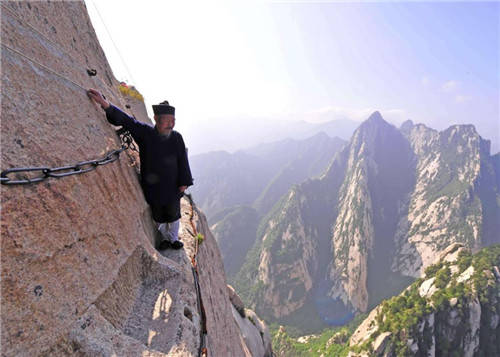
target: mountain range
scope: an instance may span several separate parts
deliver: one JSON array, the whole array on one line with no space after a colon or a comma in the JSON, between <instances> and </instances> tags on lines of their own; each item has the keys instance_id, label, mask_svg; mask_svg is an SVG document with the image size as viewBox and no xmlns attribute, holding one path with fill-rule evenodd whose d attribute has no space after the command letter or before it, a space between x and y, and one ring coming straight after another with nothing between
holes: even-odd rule
<instances>
[{"instance_id":1,"label":"mountain range","mask_svg":"<svg viewBox=\"0 0 500 357\"><path fill-rule=\"evenodd\" d=\"M383 300L401 292L423 272L446 247L453 243L460 243L473 251L500 241L500 195L499 154L490 155L490 142L481 138L472 125L454 125L440 132L409 121L397 128L385 121L376 111L356 130L348 144L336 154L322 177L310 178L290 188L261 220L253 247L246 256L243 266L233 279L236 290L267 320L295 326L314 331L328 324L342 325L356 314L368 311Z\"/></svg>"},{"instance_id":2,"label":"mountain range","mask_svg":"<svg viewBox=\"0 0 500 357\"><path fill-rule=\"evenodd\" d=\"M331 118L327 116L321 118L322 122L308 122L312 118L305 117L304 120L299 120L295 117L286 120L273 118L216 118L201 122L196 126L190 127L181 130L189 148L190 155L197 155L214 151L225 151L231 153L267 143L272 143L290 138L297 140L304 140L320 132L324 132L331 137L338 137L347 141L361 122L344 118Z\"/></svg>"},{"instance_id":3,"label":"mountain range","mask_svg":"<svg viewBox=\"0 0 500 357\"><path fill-rule=\"evenodd\" d=\"M220 246L227 274L232 277L240 269L248 250L254 245L258 225L275 204L293 185L298 184L308 178L321 175L333 158L331 154L340 150L346 142L338 138L332 138L321 132L304 140L286 139L253 147L233 153L220 151L196 155L190 158L192 170L195 177L195 185L190 189L199 205L207 214L211 228Z\"/></svg>"}]
</instances>

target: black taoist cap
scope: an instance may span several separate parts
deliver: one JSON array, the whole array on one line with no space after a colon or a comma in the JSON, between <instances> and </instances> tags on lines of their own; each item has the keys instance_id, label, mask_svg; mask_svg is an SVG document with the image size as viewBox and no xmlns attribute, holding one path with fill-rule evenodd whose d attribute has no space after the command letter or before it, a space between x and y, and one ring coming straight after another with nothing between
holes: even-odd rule
<instances>
[{"instance_id":1,"label":"black taoist cap","mask_svg":"<svg viewBox=\"0 0 500 357\"><path fill-rule=\"evenodd\" d=\"M153 105L153 111L155 115L169 114L174 115L175 115L175 108L172 106L170 106L168 101L164 101L157 105Z\"/></svg>"}]
</instances>

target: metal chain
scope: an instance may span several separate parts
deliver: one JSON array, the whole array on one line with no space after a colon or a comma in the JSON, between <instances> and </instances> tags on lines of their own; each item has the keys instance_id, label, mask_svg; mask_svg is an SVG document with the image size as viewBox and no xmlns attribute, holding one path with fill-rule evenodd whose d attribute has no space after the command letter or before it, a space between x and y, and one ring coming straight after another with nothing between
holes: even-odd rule
<instances>
[{"instance_id":1,"label":"metal chain","mask_svg":"<svg viewBox=\"0 0 500 357\"><path fill-rule=\"evenodd\" d=\"M54 168L42 167L14 168L2 171L0 174L0 183L6 185L28 184L40 182L50 177L58 178L73 175L80 174L94 170L99 166L107 164L116 161L119 157L120 153L129 148L133 150L138 151L129 133L122 128L116 131L122 141L122 148L108 152L104 158L80 162L74 165ZM44 65L32 58L0 41L1 46L37 65L52 74L71 83L87 92L87 88L62 74ZM60 45L54 42L40 31L27 22L23 20L15 14L15 11L7 8L2 5L1 7L8 12L19 21L29 27L67 56L74 62L81 64L72 57L67 51L62 49ZM24 172L40 172L39 176L17 180L11 179L6 175L16 173L22 173ZM88 68L86 72L90 75Z\"/></svg>"},{"instance_id":2,"label":"metal chain","mask_svg":"<svg viewBox=\"0 0 500 357\"><path fill-rule=\"evenodd\" d=\"M119 159L120 154L125 150L130 149L138 152L137 148L129 132L122 128L116 131L117 135L120 137L122 144L121 148L110 151L103 157L99 159L84 161L72 165L53 168L45 167L29 167L13 168L5 170L0 173L0 182L4 185L17 185L38 183L47 179L50 177L57 178L86 173L94 170L99 166L105 165L113 162ZM16 174L25 173L28 172L39 172L38 176L20 179L13 179L7 176L10 174Z\"/></svg>"},{"instance_id":3,"label":"metal chain","mask_svg":"<svg viewBox=\"0 0 500 357\"><path fill-rule=\"evenodd\" d=\"M199 246L198 233L195 225L193 220L194 218L194 214L197 209L191 194L187 193L184 193L183 197L186 197L190 205L190 224L192 228L193 232L192 234L195 240L195 250L193 255L191 259L192 267L192 271L194 280L195 288L197 299L198 311L200 315L201 319L200 323L201 325L200 336L200 344L198 353L198 357L208 356L208 353L206 337L208 333L207 330L207 324L206 313L203 302L201 294L201 290L199 282L199 277L197 261Z\"/></svg>"}]
</instances>

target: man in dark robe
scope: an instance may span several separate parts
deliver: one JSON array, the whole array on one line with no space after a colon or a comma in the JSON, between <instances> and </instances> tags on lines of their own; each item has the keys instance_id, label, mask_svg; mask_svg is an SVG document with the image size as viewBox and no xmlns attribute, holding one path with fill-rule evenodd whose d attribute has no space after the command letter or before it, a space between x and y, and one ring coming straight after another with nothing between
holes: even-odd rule
<instances>
[{"instance_id":1,"label":"man in dark robe","mask_svg":"<svg viewBox=\"0 0 500 357\"><path fill-rule=\"evenodd\" d=\"M88 89L88 96L97 102L105 110L107 119L111 124L123 127L128 130L139 147L140 160L141 184L146 200L151 207L154 220L159 223L159 228L162 238L158 248L162 250L168 248L179 249L183 247L183 243L178 240L179 221L181 216L180 211L180 199L188 186L192 185L193 181L188 161L185 145L181 134L173 130L175 123L175 109L166 101L153 106L155 126L140 122L125 113L110 103L95 89Z\"/></svg>"}]
</instances>

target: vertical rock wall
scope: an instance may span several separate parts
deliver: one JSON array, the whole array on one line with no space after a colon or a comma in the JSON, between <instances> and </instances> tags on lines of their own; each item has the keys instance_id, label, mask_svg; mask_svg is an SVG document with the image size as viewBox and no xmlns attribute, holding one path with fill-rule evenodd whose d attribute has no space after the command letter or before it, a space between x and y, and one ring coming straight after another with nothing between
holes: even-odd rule
<instances>
[{"instance_id":1,"label":"vertical rock wall","mask_svg":"<svg viewBox=\"0 0 500 357\"><path fill-rule=\"evenodd\" d=\"M80 355L87 356L197 356L200 342L200 320L190 260L194 242L187 218L191 207L184 201L181 237L185 241L186 249L161 255L153 248L156 233L130 155L122 154L119 160L87 173L59 179L51 178L36 184L1 187L2 212L1 231L1 356L40 356ZM120 146L120 142L101 110L88 99L84 89L94 87L103 92L109 100L124 109L129 100L118 92L118 82L114 77L97 39L82 1L32 2L1 2L2 73L1 134L1 170L16 167L59 167L101 157L107 152ZM209 354L216 356L244 356L249 354L232 315L220 253L203 217L196 214L195 223L207 238L200 250L199 264L201 292L207 314ZM149 122L143 104L132 101L132 110L139 120ZM97 76L89 78L86 69L96 69ZM26 177L21 174L8 176L12 179Z\"/></svg>"},{"instance_id":2,"label":"vertical rock wall","mask_svg":"<svg viewBox=\"0 0 500 357\"><path fill-rule=\"evenodd\" d=\"M139 245L147 247L152 257L156 255L149 241L152 227L138 181L124 154L121 159L85 174L59 179L50 179L38 184L2 187L2 350L8 355L34 355L50 345L80 317L116 277L120 268ZM3 169L14 167L58 167L104 156L107 151L119 147L120 143L100 109L95 107L81 87L97 87L113 102L120 103L116 81L96 38L82 2L1 2L2 68L1 165ZM98 76L90 78L86 72L87 68L97 69Z\"/></svg>"}]
</instances>

